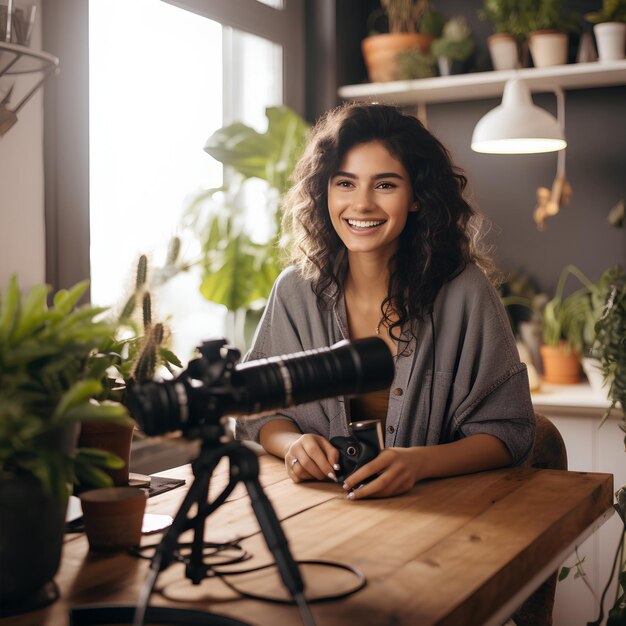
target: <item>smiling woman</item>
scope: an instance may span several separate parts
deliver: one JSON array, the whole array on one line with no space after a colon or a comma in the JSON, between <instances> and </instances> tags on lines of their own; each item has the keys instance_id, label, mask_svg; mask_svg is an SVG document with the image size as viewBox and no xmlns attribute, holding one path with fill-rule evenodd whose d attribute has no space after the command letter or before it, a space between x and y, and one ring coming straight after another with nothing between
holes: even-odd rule
<instances>
[{"instance_id":1,"label":"smiling woman","mask_svg":"<svg viewBox=\"0 0 626 626\"><path fill-rule=\"evenodd\" d=\"M285 227L291 235L289 252L294 266L285 270L276 282L248 358L257 359L330 345L344 339L357 339L377 334L382 337L395 357L395 376L390 390L368 394L354 401L327 400L289 409L258 419L237 422L237 437L257 439L271 454L284 458L287 471L294 481L336 479L340 452L330 443L333 437L348 436L351 423L377 418L383 425L386 446L377 457L350 475L343 485L349 499L392 496L406 492L420 479L479 471L524 462L534 439L534 420L525 366L520 363L508 320L496 292L486 276L492 267L480 244L480 216L463 197L466 179L452 164L445 148L415 119L390 106L350 104L331 111L318 122L294 174L294 184L285 202Z\"/></svg>"}]
</instances>

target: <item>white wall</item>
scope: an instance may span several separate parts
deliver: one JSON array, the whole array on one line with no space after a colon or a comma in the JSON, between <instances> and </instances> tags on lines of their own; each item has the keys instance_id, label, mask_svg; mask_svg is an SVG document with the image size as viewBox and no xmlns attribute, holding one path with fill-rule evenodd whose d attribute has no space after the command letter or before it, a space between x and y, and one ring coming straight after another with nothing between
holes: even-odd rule
<instances>
[{"instance_id":1,"label":"white wall","mask_svg":"<svg viewBox=\"0 0 626 626\"><path fill-rule=\"evenodd\" d=\"M0 291L4 290L11 275L17 273L22 287L26 288L45 280L44 186L43 163L43 99L41 88L19 113L19 121L0 140ZM37 22L31 45L36 50L41 48L40 6L38 6ZM15 92L22 91L28 82L28 78L16 77Z\"/></svg>"}]
</instances>

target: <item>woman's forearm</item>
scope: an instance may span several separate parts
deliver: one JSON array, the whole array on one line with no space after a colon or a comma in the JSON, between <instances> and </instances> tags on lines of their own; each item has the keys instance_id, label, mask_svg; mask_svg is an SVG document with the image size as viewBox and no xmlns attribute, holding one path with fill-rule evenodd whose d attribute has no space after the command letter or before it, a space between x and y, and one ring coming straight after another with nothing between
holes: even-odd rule
<instances>
[{"instance_id":1,"label":"woman's forearm","mask_svg":"<svg viewBox=\"0 0 626 626\"><path fill-rule=\"evenodd\" d=\"M273 419L265 424L261 429L259 435L259 440L263 448L269 453L281 458L284 458L287 451L293 442L303 435L300 430L292 421L285 419Z\"/></svg>"},{"instance_id":2,"label":"woman's forearm","mask_svg":"<svg viewBox=\"0 0 626 626\"><path fill-rule=\"evenodd\" d=\"M512 463L512 456L502 441L494 436L486 434L477 434L451 443L425 447L415 448L416 454L416 462L420 464L419 478L432 478L466 474L476 472L508 466Z\"/></svg>"}]
</instances>

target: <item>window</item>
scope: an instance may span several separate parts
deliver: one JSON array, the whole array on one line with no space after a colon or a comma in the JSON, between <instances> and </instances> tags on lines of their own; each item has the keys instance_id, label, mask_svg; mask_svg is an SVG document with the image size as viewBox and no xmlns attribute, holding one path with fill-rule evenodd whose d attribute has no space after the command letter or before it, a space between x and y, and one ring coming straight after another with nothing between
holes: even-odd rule
<instances>
[{"instance_id":1,"label":"window","mask_svg":"<svg viewBox=\"0 0 626 626\"><path fill-rule=\"evenodd\" d=\"M192 12L159 0L91 0L89 4L89 249L93 303L108 306L119 302L132 281L132 268L139 253L151 253L153 266L162 262L169 238L174 234L184 208L199 190L222 184L221 166L201 150L206 139L215 129L236 119L264 131L265 107L286 102L301 111L301 97L292 95L303 90L301 75L293 71L295 58L302 57L302 50L293 55L294 23L302 29L300 1L260 3L250 11L250 0L237 0L220 6L220 2L188 4L212 6L209 11L191 5ZM173 346L183 357L202 337L223 334L223 311L197 296L197 302L189 302L189 293L197 294L197 284L192 276L183 276L161 293L159 315L184 316L184 323L177 326L192 330ZM289 72L297 77L297 89L286 80ZM59 245L58 255L72 254ZM57 239L62 245L63 233L58 233ZM289 63L285 48L291 49Z\"/></svg>"}]
</instances>

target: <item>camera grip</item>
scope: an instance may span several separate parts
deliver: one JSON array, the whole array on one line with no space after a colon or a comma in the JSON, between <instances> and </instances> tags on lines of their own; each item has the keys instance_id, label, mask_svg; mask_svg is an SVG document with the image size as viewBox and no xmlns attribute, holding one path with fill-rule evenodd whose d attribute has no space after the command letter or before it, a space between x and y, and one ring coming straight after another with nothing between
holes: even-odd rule
<instances>
[{"instance_id":1,"label":"camera grip","mask_svg":"<svg viewBox=\"0 0 626 626\"><path fill-rule=\"evenodd\" d=\"M341 468L337 473L338 482L342 482L349 476L361 467L371 461L378 455L380 448L376 442L361 440L353 436L347 437L337 436L330 439L330 443L340 452L339 464ZM375 474L364 481L364 483L368 482L377 476Z\"/></svg>"}]
</instances>

